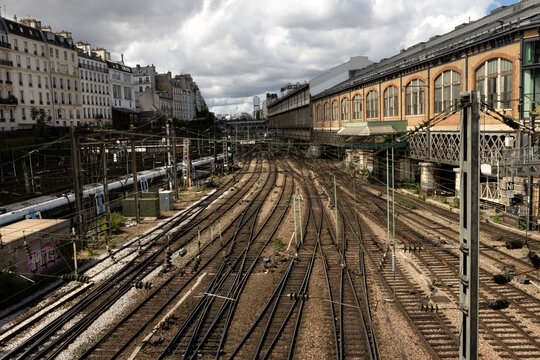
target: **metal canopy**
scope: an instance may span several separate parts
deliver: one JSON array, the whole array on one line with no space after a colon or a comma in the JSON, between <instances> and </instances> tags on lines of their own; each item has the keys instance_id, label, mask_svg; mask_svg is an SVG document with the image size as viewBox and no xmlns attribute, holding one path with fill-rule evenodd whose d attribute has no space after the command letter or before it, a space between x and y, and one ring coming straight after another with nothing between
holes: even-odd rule
<instances>
[{"instance_id":1,"label":"metal canopy","mask_svg":"<svg viewBox=\"0 0 540 360\"><path fill-rule=\"evenodd\" d=\"M369 126L347 127L341 129L336 133L341 136L374 136L393 135L400 134L393 126L389 125L383 125L381 126Z\"/></svg>"}]
</instances>

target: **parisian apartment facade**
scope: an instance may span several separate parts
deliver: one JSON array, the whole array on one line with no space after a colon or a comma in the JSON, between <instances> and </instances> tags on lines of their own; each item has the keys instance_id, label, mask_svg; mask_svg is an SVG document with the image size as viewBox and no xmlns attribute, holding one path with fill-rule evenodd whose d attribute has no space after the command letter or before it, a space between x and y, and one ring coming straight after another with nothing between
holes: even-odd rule
<instances>
[{"instance_id":1,"label":"parisian apartment facade","mask_svg":"<svg viewBox=\"0 0 540 360\"><path fill-rule=\"evenodd\" d=\"M0 131L13 131L23 129L31 129L37 126L59 127L82 126L94 127L101 125L112 127L114 114L127 115L136 119L140 110L139 98L147 88L158 95L160 107L166 108L168 116L188 121L196 119L197 113L207 109L206 105L197 85L189 74L178 75L171 79L170 73L157 74L154 65L143 67L130 67L125 64L122 55L120 61L113 61L109 52L102 48L92 48L88 42L75 41L69 31L54 32L51 27L42 25L40 20L13 17L13 19L0 18ZM166 81L156 82L156 76L166 77Z\"/></svg>"}]
</instances>

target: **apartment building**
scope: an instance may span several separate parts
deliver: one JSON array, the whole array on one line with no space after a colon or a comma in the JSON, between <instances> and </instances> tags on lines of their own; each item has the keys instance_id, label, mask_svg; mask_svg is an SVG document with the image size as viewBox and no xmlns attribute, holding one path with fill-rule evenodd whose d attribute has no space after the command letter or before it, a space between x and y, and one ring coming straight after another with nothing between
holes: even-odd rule
<instances>
[{"instance_id":1,"label":"apartment building","mask_svg":"<svg viewBox=\"0 0 540 360\"><path fill-rule=\"evenodd\" d=\"M182 83L177 79L172 77L170 72L163 74L156 74L155 78L156 80L156 89L160 92L165 92L169 94L172 98L172 109L171 116L182 120L182 114L181 110L182 102Z\"/></svg>"},{"instance_id":2,"label":"apartment building","mask_svg":"<svg viewBox=\"0 0 540 360\"><path fill-rule=\"evenodd\" d=\"M111 106L117 110L122 111L133 112L136 110L136 106L133 86L134 88L133 74L132 69L128 66L124 65L123 60L120 62L107 61L107 64L109 72L109 80L110 102Z\"/></svg>"},{"instance_id":3,"label":"apartment building","mask_svg":"<svg viewBox=\"0 0 540 360\"><path fill-rule=\"evenodd\" d=\"M155 65L149 65L141 67L138 63L135 67L132 68L134 81L134 88L136 103L136 108L139 109L141 108L139 101L140 98L144 93L147 88L150 88L153 92L156 88L156 83L155 78L156 74Z\"/></svg>"},{"instance_id":4,"label":"apartment building","mask_svg":"<svg viewBox=\"0 0 540 360\"><path fill-rule=\"evenodd\" d=\"M82 42L77 42L76 45L78 49L78 64L80 76L82 105L82 122L91 126L97 126L99 121L103 121L103 125L108 126L112 125L112 111L109 84L109 68L106 59L111 56L104 55L105 59L99 55L97 51L92 50L90 44Z\"/></svg>"},{"instance_id":5,"label":"apartment building","mask_svg":"<svg viewBox=\"0 0 540 360\"><path fill-rule=\"evenodd\" d=\"M6 19L0 19L5 31L3 45L0 49L0 76L1 80L0 91L2 100L0 106L0 131L30 128L36 124L36 119L32 119L32 108L42 109L46 112L46 116L52 116L47 99L50 99L48 64L46 53L46 45L41 31L30 26L26 20L22 19L20 23Z\"/></svg>"},{"instance_id":6,"label":"apartment building","mask_svg":"<svg viewBox=\"0 0 540 360\"><path fill-rule=\"evenodd\" d=\"M54 125L59 126L67 126L82 125L81 120L82 106L79 75L77 50L69 32L62 32L57 34L50 31L50 28L42 28L45 39L48 45L49 68L52 98L52 120Z\"/></svg>"}]
</instances>

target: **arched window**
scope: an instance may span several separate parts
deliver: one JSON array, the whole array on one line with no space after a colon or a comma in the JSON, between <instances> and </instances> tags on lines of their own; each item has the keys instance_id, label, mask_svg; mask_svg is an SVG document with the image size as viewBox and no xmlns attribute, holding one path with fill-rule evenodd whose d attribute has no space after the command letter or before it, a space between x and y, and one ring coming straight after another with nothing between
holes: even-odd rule
<instances>
[{"instance_id":1,"label":"arched window","mask_svg":"<svg viewBox=\"0 0 540 360\"><path fill-rule=\"evenodd\" d=\"M332 121L334 122L338 121L338 105L337 101L333 101L332 106Z\"/></svg>"},{"instance_id":2,"label":"arched window","mask_svg":"<svg viewBox=\"0 0 540 360\"><path fill-rule=\"evenodd\" d=\"M456 104L459 98L460 88L460 74L452 70L448 70L440 74L435 80L435 113L439 113L444 111L450 108L454 104Z\"/></svg>"},{"instance_id":3,"label":"arched window","mask_svg":"<svg viewBox=\"0 0 540 360\"><path fill-rule=\"evenodd\" d=\"M321 111L321 106L319 105L317 105L317 112L316 110L317 116L317 122L321 122L323 121Z\"/></svg>"},{"instance_id":4,"label":"arched window","mask_svg":"<svg viewBox=\"0 0 540 360\"><path fill-rule=\"evenodd\" d=\"M342 121L349 121L349 100L348 98L344 98L341 103L341 107Z\"/></svg>"},{"instance_id":5,"label":"arched window","mask_svg":"<svg viewBox=\"0 0 540 360\"><path fill-rule=\"evenodd\" d=\"M512 62L501 58L497 58L486 61L476 72L476 89L479 93L482 100L486 102L490 106L497 109L507 108L511 108L512 90Z\"/></svg>"},{"instance_id":6,"label":"arched window","mask_svg":"<svg viewBox=\"0 0 540 360\"><path fill-rule=\"evenodd\" d=\"M393 117L398 115L398 92L397 87L393 86L389 86L384 92L384 117Z\"/></svg>"},{"instance_id":7,"label":"arched window","mask_svg":"<svg viewBox=\"0 0 540 360\"><path fill-rule=\"evenodd\" d=\"M368 93L366 100L366 115L368 119L377 118L378 116L378 94L376 91L372 91Z\"/></svg>"},{"instance_id":8,"label":"arched window","mask_svg":"<svg viewBox=\"0 0 540 360\"><path fill-rule=\"evenodd\" d=\"M424 114L424 97L424 82L418 79L414 79L408 84L406 88L406 115L417 115Z\"/></svg>"},{"instance_id":9,"label":"arched window","mask_svg":"<svg viewBox=\"0 0 540 360\"><path fill-rule=\"evenodd\" d=\"M353 98L353 119L356 120L361 119L362 117L362 97L359 95L355 95Z\"/></svg>"},{"instance_id":10,"label":"arched window","mask_svg":"<svg viewBox=\"0 0 540 360\"><path fill-rule=\"evenodd\" d=\"M329 110L329 105L330 104L326 103L324 105L324 122L328 122L329 120L329 115L330 117Z\"/></svg>"}]
</instances>

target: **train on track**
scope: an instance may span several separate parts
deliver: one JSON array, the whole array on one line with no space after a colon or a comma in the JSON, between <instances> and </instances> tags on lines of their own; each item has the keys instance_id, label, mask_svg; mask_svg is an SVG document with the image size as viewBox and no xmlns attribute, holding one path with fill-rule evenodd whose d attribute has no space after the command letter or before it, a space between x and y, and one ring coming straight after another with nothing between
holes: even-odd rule
<instances>
[{"instance_id":1,"label":"train on track","mask_svg":"<svg viewBox=\"0 0 540 360\"><path fill-rule=\"evenodd\" d=\"M16 203L10 204L0 208L0 227L26 218L35 218L39 217L50 218L55 218L64 217L75 212L75 195L73 191L58 195L46 195L32 199ZM108 187L111 209L118 208L126 192L133 190L133 176L130 174L115 180L108 183ZM137 172L137 180L142 190L147 192L155 183L162 184L162 180L167 177L167 167L161 167L156 169ZM92 207L95 207L98 212L103 210L104 199L103 194L103 184L95 183L83 185L83 197L86 202L93 202ZM194 170L203 166L213 164L215 160L213 156L208 156L192 162L192 166ZM206 176L203 172L193 171L194 178ZM217 156L218 161L223 160L223 153ZM182 172L183 164L178 165L178 171ZM233 156L229 153L229 157Z\"/></svg>"}]
</instances>

